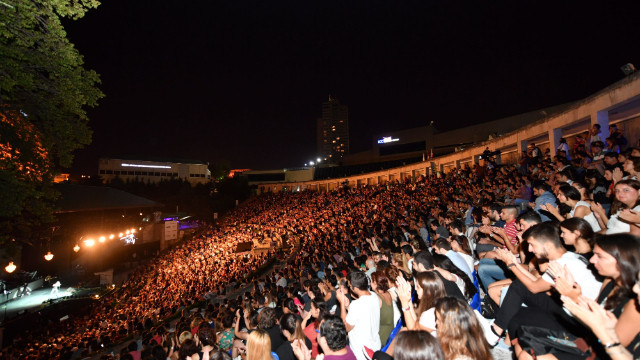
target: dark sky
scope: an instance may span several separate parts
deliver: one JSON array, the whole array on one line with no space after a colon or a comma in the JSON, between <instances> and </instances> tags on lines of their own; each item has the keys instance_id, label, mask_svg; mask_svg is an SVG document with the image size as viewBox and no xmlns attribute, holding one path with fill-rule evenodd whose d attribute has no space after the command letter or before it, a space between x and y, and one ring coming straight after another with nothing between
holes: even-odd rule
<instances>
[{"instance_id":1,"label":"dark sky","mask_svg":"<svg viewBox=\"0 0 640 360\"><path fill-rule=\"evenodd\" d=\"M96 173L98 157L120 154L197 159L204 161L229 163L233 168L265 169L299 166L315 156L315 125L323 103L331 93L350 109L351 152L369 149L373 134L423 125L433 120L437 129L446 130L580 99L624 77L618 67L629 62L640 65L640 47L636 41L639 1L459 1L451 0L385 1L237 0L223 1L106 0L80 20L66 23L70 39L85 57L86 65L101 74L104 99L89 114L94 135L92 145L76 153L75 171Z\"/></svg>"}]
</instances>

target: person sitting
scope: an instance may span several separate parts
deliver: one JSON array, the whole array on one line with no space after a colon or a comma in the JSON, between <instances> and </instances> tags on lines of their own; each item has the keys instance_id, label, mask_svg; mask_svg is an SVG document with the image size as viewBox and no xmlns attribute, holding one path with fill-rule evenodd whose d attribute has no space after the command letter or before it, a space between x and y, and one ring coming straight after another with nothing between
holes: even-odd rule
<instances>
[{"instance_id":1,"label":"person sitting","mask_svg":"<svg viewBox=\"0 0 640 360\"><path fill-rule=\"evenodd\" d=\"M548 269L541 278L534 277L513 255L503 250L504 255L512 255L505 258L508 267L517 278L510 285L506 296L497 313L495 322L492 326L492 332L496 335L491 342L496 343L507 328L512 341L517 336L517 332L521 325L535 325L550 329L565 330L571 332L576 328L577 324L563 309L561 305L552 297L545 293L553 289L555 275ZM583 294L589 298L595 299L599 291L601 284L587 266L587 262L581 255L567 251L563 246L557 227L550 223L542 223L532 227L523 234L523 240L528 242L530 251L538 258L562 265L571 273L582 290ZM526 308L521 307L522 303L528 304Z\"/></svg>"}]
</instances>

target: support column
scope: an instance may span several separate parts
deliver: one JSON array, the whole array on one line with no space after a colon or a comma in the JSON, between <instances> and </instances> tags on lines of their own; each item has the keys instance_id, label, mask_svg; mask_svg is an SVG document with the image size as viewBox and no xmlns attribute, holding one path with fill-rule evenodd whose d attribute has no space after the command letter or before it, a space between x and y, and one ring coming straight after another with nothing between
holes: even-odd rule
<instances>
[{"instance_id":1,"label":"support column","mask_svg":"<svg viewBox=\"0 0 640 360\"><path fill-rule=\"evenodd\" d=\"M556 129L550 129L548 132L550 148L550 155L552 159L556 154L557 147L560 145L560 140L562 137L562 129L558 128L554 128Z\"/></svg>"},{"instance_id":2,"label":"support column","mask_svg":"<svg viewBox=\"0 0 640 360\"><path fill-rule=\"evenodd\" d=\"M480 156L482 155L474 155L473 158L473 163L477 165L479 165L480 161Z\"/></svg>"},{"instance_id":3,"label":"support column","mask_svg":"<svg viewBox=\"0 0 640 360\"><path fill-rule=\"evenodd\" d=\"M460 160L456 160L455 162L455 166L457 169L461 169L461 162Z\"/></svg>"},{"instance_id":4,"label":"support column","mask_svg":"<svg viewBox=\"0 0 640 360\"><path fill-rule=\"evenodd\" d=\"M411 170L411 183L414 184L416 183L416 170Z\"/></svg>"},{"instance_id":5,"label":"support column","mask_svg":"<svg viewBox=\"0 0 640 360\"><path fill-rule=\"evenodd\" d=\"M437 170L436 163L434 162L429 163L431 164L431 175L437 175L438 171Z\"/></svg>"},{"instance_id":6,"label":"support column","mask_svg":"<svg viewBox=\"0 0 640 360\"><path fill-rule=\"evenodd\" d=\"M439 170L438 175L439 177L443 177L444 175L444 166L443 164L439 164L438 167L438 172Z\"/></svg>"},{"instance_id":7,"label":"support column","mask_svg":"<svg viewBox=\"0 0 640 360\"><path fill-rule=\"evenodd\" d=\"M519 159L523 151L527 152L528 141L526 140L522 140L517 142L517 148L518 153L517 155Z\"/></svg>"}]
</instances>

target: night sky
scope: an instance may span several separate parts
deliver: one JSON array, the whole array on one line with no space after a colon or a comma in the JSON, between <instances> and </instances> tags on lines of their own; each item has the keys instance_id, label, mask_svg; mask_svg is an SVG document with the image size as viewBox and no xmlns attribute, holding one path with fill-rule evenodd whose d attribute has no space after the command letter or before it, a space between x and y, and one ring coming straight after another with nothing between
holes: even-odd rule
<instances>
[{"instance_id":1,"label":"night sky","mask_svg":"<svg viewBox=\"0 0 640 360\"><path fill-rule=\"evenodd\" d=\"M98 157L120 155L184 158L213 162L226 162L234 168L264 169L300 166L316 156L316 120L321 114L321 104L331 94L349 107L351 152L369 149L374 134L424 125L433 120L437 129L446 130L581 99L624 77L619 67L630 62L640 67L640 48L637 41L637 16L640 12L639 1L455 1L451 0L391 1L274 1L210 1L106 0L80 20L65 22L69 37L85 57L86 66L100 73L105 97L89 114L94 143L77 152L73 172L96 173Z\"/></svg>"}]
</instances>

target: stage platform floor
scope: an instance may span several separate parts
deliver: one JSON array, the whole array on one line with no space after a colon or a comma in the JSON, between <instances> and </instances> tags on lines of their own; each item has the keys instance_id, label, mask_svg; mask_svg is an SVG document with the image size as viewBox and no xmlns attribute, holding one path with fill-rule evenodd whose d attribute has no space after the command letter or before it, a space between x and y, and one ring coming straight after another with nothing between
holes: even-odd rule
<instances>
[{"instance_id":1,"label":"stage platform floor","mask_svg":"<svg viewBox=\"0 0 640 360\"><path fill-rule=\"evenodd\" d=\"M29 312L36 311L47 306L50 299L61 299L65 297L73 295L77 290L72 288L60 288L58 295L52 293L51 288L41 288L34 291L29 295L9 300L5 302L5 298L0 298L0 301L3 301L0 307L0 317L1 321L4 321L5 317L9 319L14 317L25 310Z\"/></svg>"}]
</instances>

